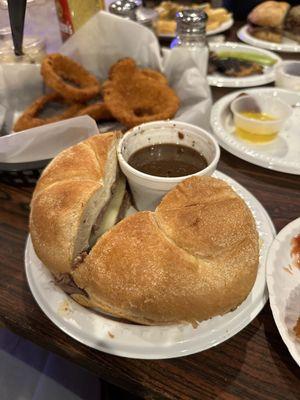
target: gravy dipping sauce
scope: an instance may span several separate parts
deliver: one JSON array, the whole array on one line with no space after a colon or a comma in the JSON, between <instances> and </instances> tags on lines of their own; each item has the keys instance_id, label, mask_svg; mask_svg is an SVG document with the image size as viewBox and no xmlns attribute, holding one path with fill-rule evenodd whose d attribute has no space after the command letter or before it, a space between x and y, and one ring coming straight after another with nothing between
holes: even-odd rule
<instances>
[{"instance_id":1,"label":"gravy dipping sauce","mask_svg":"<svg viewBox=\"0 0 300 400\"><path fill-rule=\"evenodd\" d=\"M206 168L208 165L207 161L201 153L190 147L178 144L165 143L163 144L156 144L144 147L136 151L129 157L128 164L137 170L146 174L161 177L178 177L190 175L198 172Z\"/></svg>"}]
</instances>

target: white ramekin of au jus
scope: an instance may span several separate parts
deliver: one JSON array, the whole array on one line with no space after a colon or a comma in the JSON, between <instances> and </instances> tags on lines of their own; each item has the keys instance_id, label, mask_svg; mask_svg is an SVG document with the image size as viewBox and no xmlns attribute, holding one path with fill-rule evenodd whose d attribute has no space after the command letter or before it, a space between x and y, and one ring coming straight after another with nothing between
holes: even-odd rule
<instances>
[{"instance_id":1,"label":"white ramekin of au jus","mask_svg":"<svg viewBox=\"0 0 300 400\"><path fill-rule=\"evenodd\" d=\"M117 151L120 167L127 179L132 193L135 204L138 210L154 210L164 195L180 182L184 180L191 175L176 177L160 177L146 174L134 168L128 164L128 160L133 153L140 149L151 145L167 143L184 145L190 147L199 152L204 156L208 163L207 167L192 175L198 176L211 175L215 170L220 157L220 148L215 138L205 130L196 126L187 123L175 121L156 121L143 124L133 128L127 132L119 142Z\"/></svg>"}]
</instances>

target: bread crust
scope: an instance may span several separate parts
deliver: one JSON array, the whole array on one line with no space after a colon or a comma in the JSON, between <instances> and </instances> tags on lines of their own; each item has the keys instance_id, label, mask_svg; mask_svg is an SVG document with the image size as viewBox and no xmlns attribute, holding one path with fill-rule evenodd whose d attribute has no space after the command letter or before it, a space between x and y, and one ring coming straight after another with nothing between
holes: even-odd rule
<instances>
[{"instance_id":1,"label":"bread crust","mask_svg":"<svg viewBox=\"0 0 300 400\"><path fill-rule=\"evenodd\" d=\"M193 177L182 182L166 196L155 212L140 212L123 220L99 239L91 252L72 274L77 286L85 289L89 296L89 301L82 299L85 305L99 308L116 316L147 325L186 322L195 323L227 312L235 308L247 297L255 282L258 263L258 237L252 214L242 199L223 181L208 177Z\"/></svg>"},{"instance_id":2,"label":"bread crust","mask_svg":"<svg viewBox=\"0 0 300 400\"><path fill-rule=\"evenodd\" d=\"M252 23L256 25L276 28L282 28L284 23L285 18L290 7L290 6L287 2L267 1L260 4L253 9L248 16L248 20Z\"/></svg>"},{"instance_id":3,"label":"bread crust","mask_svg":"<svg viewBox=\"0 0 300 400\"><path fill-rule=\"evenodd\" d=\"M49 269L56 275L62 273L71 273L73 260L78 254L78 237L82 229L82 224L90 223L94 221L85 221L86 217L87 207L92 207L91 202L104 202L106 193L102 194L106 184L105 179L107 168L116 168L117 162L115 148L119 136L119 132L111 132L106 134L94 136L65 150L52 160L40 177L32 197L30 219L29 223L31 236L34 248L38 256ZM82 243L88 243L88 237L82 239Z\"/></svg>"}]
</instances>

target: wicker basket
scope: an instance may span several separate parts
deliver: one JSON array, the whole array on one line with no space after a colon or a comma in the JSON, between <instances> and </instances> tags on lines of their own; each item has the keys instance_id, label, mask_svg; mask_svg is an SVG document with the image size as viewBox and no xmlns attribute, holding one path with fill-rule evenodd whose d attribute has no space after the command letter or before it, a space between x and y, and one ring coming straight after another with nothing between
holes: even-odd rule
<instances>
[{"instance_id":1,"label":"wicker basket","mask_svg":"<svg viewBox=\"0 0 300 400\"><path fill-rule=\"evenodd\" d=\"M35 186L36 183L41 173L45 167L50 161L50 159L46 160L40 160L32 162L18 163L0 163L0 182L15 186Z\"/></svg>"}]
</instances>

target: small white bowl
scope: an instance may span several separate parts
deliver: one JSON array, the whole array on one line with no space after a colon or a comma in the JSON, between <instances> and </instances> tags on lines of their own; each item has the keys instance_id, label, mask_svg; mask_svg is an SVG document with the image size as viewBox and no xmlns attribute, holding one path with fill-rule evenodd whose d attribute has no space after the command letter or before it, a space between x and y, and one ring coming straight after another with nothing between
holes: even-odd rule
<instances>
[{"instance_id":1,"label":"small white bowl","mask_svg":"<svg viewBox=\"0 0 300 400\"><path fill-rule=\"evenodd\" d=\"M159 203L162 197L176 185L191 175L179 177L160 177L146 174L137 170L128 164L128 160L132 154L141 148L156 144L168 143L185 145L199 151L206 158L208 165L206 168L194 174L198 176L211 175L215 170L220 157L220 148L213 136L203 129L187 123L175 121L155 121L135 127L127 132L119 142L117 151L120 167L129 182L130 187L136 206L138 210L154 210Z\"/></svg>"},{"instance_id":2,"label":"small white bowl","mask_svg":"<svg viewBox=\"0 0 300 400\"><path fill-rule=\"evenodd\" d=\"M295 61L289 60L291 61L284 61L278 65L275 69L275 85L278 87L294 91L300 92L300 61Z\"/></svg>"}]
</instances>

